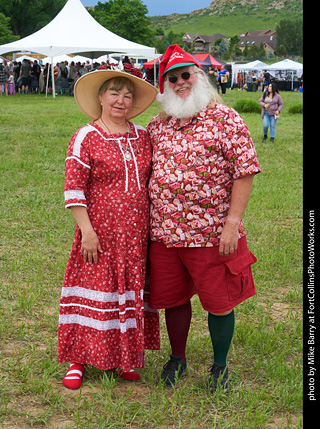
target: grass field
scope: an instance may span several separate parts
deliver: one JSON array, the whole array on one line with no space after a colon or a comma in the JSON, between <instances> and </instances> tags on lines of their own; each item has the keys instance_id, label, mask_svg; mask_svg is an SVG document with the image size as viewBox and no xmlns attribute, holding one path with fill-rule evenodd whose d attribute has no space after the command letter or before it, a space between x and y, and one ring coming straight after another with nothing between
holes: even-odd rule
<instances>
[{"instance_id":1,"label":"grass field","mask_svg":"<svg viewBox=\"0 0 320 429\"><path fill-rule=\"evenodd\" d=\"M1 179L0 186L0 425L4 428L22 427L75 428L214 428L222 429L302 428L302 115L288 113L289 105L302 101L302 94L283 92L284 109L278 122L275 143L261 143L262 121L259 114L242 114L254 140L262 170L255 178L250 202L244 217L250 250L258 257L258 262L253 266L257 295L237 307L235 333L228 360L231 377L231 393L216 392L213 396L202 388L208 376L207 370L212 361L212 351L206 324L207 314L202 310L197 298L193 298L193 320L188 342L187 354L190 374L173 389L166 389L156 384L156 378L170 353L162 311L162 350L146 352L146 368L140 371L142 380L134 384L114 378L110 373L89 368L82 388L78 391L65 390L61 381L67 366L57 363L57 330L59 298L66 264L72 244L75 224L70 212L64 209L63 190L65 157L70 136L88 120L78 109L73 97L59 96L55 99L37 95L0 96L1 143L0 148ZM228 90L224 98L226 104L232 107L239 98L259 99L261 94ZM144 125L160 110L156 102L148 111L134 121Z\"/></svg>"}]
</instances>

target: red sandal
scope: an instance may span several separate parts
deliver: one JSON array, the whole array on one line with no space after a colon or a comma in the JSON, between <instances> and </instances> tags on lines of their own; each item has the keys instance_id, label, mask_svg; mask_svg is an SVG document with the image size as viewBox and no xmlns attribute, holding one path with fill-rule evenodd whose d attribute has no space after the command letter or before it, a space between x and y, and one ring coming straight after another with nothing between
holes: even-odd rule
<instances>
[{"instance_id":1,"label":"red sandal","mask_svg":"<svg viewBox=\"0 0 320 429\"><path fill-rule=\"evenodd\" d=\"M136 381L140 379L140 374L133 369L129 370L131 371L125 372L121 370L123 369L119 368L115 368L117 369L110 369L111 371L123 379L127 380L128 381Z\"/></svg>"},{"instance_id":2,"label":"red sandal","mask_svg":"<svg viewBox=\"0 0 320 429\"><path fill-rule=\"evenodd\" d=\"M86 365L84 365L76 363L71 363L69 368L62 381L64 386L68 388L73 390L78 389L81 387L84 373L85 371Z\"/></svg>"}]
</instances>

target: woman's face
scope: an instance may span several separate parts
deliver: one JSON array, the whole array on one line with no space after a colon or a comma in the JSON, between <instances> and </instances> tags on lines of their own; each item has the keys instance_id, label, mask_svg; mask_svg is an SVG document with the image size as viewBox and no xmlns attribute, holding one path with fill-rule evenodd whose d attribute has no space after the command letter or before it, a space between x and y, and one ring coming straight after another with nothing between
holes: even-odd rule
<instances>
[{"instance_id":1,"label":"woman's face","mask_svg":"<svg viewBox=\"0 0 320 429\"><path fill-rule=\"evenodd\" d=\"M272 86L270 83L268 86L268 92L271 93L272 91Z\"/></svg>"},{"instance_id":2,"label":"woman's face","mask_svg":"<svg viewBox=\"0 0 320 429\"><path fill-rule=\"evenodd\" d=\"M125 85L123 88L117 91L112 89L107 89L104 94L99 97L100 101L102 104L102 115L106 116L113 120L121 119L125 119L130 111L132 107L133 101L133 95Z\"/></svg>"}]
</instances>

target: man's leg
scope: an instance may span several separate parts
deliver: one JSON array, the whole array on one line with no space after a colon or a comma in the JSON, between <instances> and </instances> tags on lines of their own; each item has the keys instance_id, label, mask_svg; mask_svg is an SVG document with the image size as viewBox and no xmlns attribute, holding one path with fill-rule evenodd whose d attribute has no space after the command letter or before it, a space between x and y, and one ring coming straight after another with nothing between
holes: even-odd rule
<instances>
[{"instance_id":1,"label":"man's leg","mask_svg":"<svg viewBox=\"0 0 320 429\"><path fill-rule=\"evenodd\" d=\"M174 386L179 378L185 374L187 370L186 353L186 346L192 315L192 308L190 300L187 303L179 306L166 309L165 314L166 324L172 352L170 359L164 366L160 377L165 386L169 387Z\"/></svg>"},{"instance_id":2,"label":"man's leg","mask_svg":"<svg viewBox=\"0 0 320 429\"><path fill-rule=\"evenodd\" d=\"M192 310L191 303L189 300L187 303L177 307L169 308L165 310L165 316L167 329L171 347L173 355L181 356L183 360L186 360L186 346L192 315Z\"/></svg>"},{"instance_id":3,"label":"man's leg","mask_svg":"<svg viewBox=\"0 0 320 429\"><path fill-rule=\"evenodd\" d=\"M229 391L227 360L227 356L229 351L234 331L234 309L232 311L221 315L208 313L208 323L214 354L214 363L211 369L212 376L209 381L207 388L212 391L215 391L219 384L224 390Z\"/></svg>"}]
</instances>

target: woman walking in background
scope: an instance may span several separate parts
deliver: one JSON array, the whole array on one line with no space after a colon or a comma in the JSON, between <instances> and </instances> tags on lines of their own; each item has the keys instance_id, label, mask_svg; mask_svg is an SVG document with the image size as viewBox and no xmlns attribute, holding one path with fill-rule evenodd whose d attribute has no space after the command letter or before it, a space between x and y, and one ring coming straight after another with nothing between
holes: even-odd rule
<instances>
[{"instance_id":1,"label":"woman walking in background","mask_svg":"<svg viewBox=\"0 0 320 429\"><path fill-rule=\"evenodd\" d=\"M270 83L263 94L259 101L260 106L262 107L262 111L261 116L263 120L263 133L264 135L261 141L263 142L266 141L269 127L270 123L270 134L271 142L274 142L276 129L276 123L280 113L283 107L283 101L278 91L277 85L274 83Z\"/></svg>"}]
</instances>

